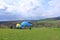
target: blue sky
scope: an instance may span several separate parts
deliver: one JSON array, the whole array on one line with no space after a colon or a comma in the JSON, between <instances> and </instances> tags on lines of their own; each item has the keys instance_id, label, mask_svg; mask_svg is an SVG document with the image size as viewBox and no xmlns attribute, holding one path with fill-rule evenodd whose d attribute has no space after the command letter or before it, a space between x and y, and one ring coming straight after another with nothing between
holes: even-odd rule
<instances>
[{"instance_id":1,"label":"blue sky","mask_svg":"<svg viewBox=\"0 0 60 40\"><path fill-rule=\"evenodd\" d=\"M60 0L0 0L0 21L4 21L8 20L6 21L13 20L38 20L42 18L48 18L53 17L60 16Z\"/></svg>"}]
</instances>

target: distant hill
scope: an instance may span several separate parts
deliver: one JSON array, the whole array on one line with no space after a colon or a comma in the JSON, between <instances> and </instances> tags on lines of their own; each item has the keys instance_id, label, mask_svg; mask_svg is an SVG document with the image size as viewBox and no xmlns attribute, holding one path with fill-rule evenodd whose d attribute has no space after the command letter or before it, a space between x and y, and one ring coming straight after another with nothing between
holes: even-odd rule
<instances>
[{"instance_id":1,"label":"distant hill","mask_svg":"<svg viewBox=\"0 0 60 40\"><path fill-rule=\"evenodd\" d=\"M60 20L60 15L59 17L55 17L49 18L41 19L41 21L46 20Z\"/></svg>"},{"instance_id":2,"label":"distant hill","mask_svg":"<svg viewBox=\"0 0 60 40\"><path fill-rule=\"evenodd\" d=\"M49 18L47 19L54 20L60 20L60 17L55 17L51 18Z\"/></svg>"}]
</instances>

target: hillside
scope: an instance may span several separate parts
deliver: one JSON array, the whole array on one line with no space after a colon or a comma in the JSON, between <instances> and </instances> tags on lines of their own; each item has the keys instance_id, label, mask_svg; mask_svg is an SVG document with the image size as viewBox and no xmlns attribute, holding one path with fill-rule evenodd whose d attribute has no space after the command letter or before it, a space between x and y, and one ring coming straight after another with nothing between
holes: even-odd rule
<instances>
[{"instance_id":1,"label":"hillside","mask_svg":"<svg viewBox=\"0 0 60 40\"><path fill-rule=\"evenodd\" d=\"M60 20L60 16L56 17L49 18L41 19L42 20Z\"/></svg>"},{"instance_id":2,"label":"hillside","mask_svg":"<svg viewBox=\"0 0 60 40\"><path fill-rule=\"evenodd\" d=\"M17 23L21 23L23 21L29 21L34 25L31 27L60 27L59 23L60 25L60 20L59 22L60 18L60 17L52 17L54 18L49 18L38 20L22 20L10 21L1 21L0 24L0 28L11 28L9 27L13 26L13 28L17 28L15 27Z\"/></svg>"}]
</instances>

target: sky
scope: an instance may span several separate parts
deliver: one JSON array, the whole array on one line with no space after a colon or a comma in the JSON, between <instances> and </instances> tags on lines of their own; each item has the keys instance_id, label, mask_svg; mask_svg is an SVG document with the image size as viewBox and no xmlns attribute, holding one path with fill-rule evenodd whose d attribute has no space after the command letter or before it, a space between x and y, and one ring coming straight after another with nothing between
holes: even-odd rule
<instances>
[{"instance_id":1,"label":"sky","mask_svg":"<svg viewBox=\"0 0 60 40\"><path fill-rule=\"evenodd\" d=\"M4 21L15 20L39 20L45 18L55 17L60 16L60 0L0 0L0 21Z\"/></svg>"}]
</instances>

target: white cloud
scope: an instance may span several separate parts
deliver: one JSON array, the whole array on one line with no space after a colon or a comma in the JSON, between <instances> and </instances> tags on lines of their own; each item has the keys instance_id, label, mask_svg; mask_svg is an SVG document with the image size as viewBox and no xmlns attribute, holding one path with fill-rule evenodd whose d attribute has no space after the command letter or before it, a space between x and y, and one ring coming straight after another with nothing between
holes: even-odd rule
<instances>
[{"instance_id":1,"label":"white cloud","mask_svg":"<svg viewBox=\"0 0 60 40\"><path fill-rule=\"evenodd\" d=\"M51 1L43 0L0 0L0 9L5 9L6 6L8 8L4 11L11 13L12 16L12 14L15 15L19 15L16 17L20 19L20 16L22 19L25 18L23 19L28 18L35 18L40 19L40 17L44 17L45 18L49 17L60 16L59 14L60 12L60 0L49 0ZM48 4L48 5L43 4L44 2ZM45 8L46 7L48 8Z\"/></svg>"},{"instance_id":2,"label":"white cloud","mask_svg":"<svg viewBox=\"0 0 60 40\"><path fill-rule=\"evenodd\" d=\"M17 4L15 1L17 0L3 0L1 3L3 2L4 4L1 5L5 6L4 5L8 7L8 10L10 7L10 10L13 9L17 11L21 10L19 11L24 12L25 12L35 7L36 6L42 5L40 4L39 3L37 0L19 0L21 1L18 0ZM4 1L5 1L6 2L4 2Z\"/></svg>"},{"instance_id":3,"label":"white cloud","mask_svg":"<svg viewBox=\"0 0 60 40\"><path fill-rule=\"evenodd\" d=\"M41 16L48 17L53 17L60 16L60 0L52 0L48 2L49 6L48 4L48 10L46 10L46 12Z\"/></svg>"},{"instance_id":4,"label":"white cloud","mask_svg":"<svg viewBox=\"0 0 60 40\"><path fill-rule=\"evenodd\" d=\"M5 3L0 2L0 9L4 9Z\"/></svg>"}]
</instances>

